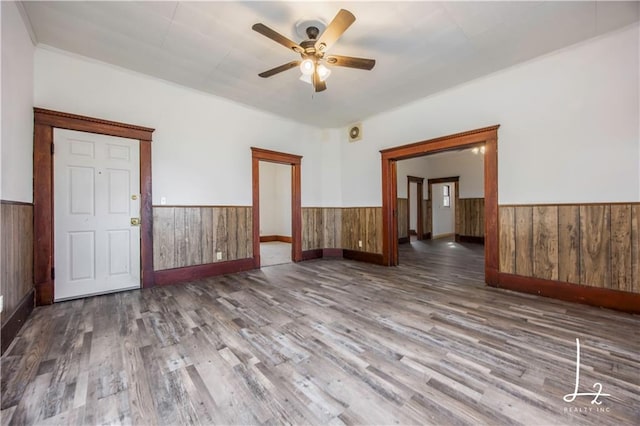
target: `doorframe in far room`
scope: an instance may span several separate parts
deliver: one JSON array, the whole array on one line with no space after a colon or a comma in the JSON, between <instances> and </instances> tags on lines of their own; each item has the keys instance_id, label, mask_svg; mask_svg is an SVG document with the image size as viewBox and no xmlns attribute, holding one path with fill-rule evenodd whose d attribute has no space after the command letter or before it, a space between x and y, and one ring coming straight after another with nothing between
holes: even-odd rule
<instances>
[{"instance_id":1,"label":"doorframe in far room","mask_svg":"<svg viewBox=\"0 0 640 426\"><path fill-rule=\"evenodd\" d=\"M485 225L485 283L491 285L497 285L499 269L498 202L498 159L497 150L499 125L487 127L381 150L382 184L383 254L383 264L387 266L398 266L397 186L397 161L424 156L430 154L480 146L484 145L485 149L484 162Z\"/></svg>"},{"instance_id":2,"label":"doorframe in far room","mask_svg":"<svg viewBox=\"0 0 640 426\"><path fill-rule=\"evenodd\" d=\"M54 219L53 142L54 128L71 130L139 140L140 167L141 267L141 279L143 288L153 287L154 283L153 258L153 230L151 152L152 135L155 129L45 109L35 107L34 112L34 155L33 168L34 230L34 279L36 306L52 304L54 300L55 282L54 267L55 263L54 250Z\"/></svg>"},{"instance_id":3,"label":"doorframe in far room","mask_svg":"<svg viewBox=\"0 0 640 426\"><path fill-rule=\"evenodd\" d=\"M259 188L260 174L260 170L259 165L261 161L283 164L291 166L291 206L292 212L291 216L292 222L292 262L298 262L302 261L302 223L301 200L301 164L302 156L268 150L251 146L252 158L252 211L253 265L256 269L260 268L260 192Z\"/></svg>"},{"instance_id":4,"label":"doorframe in far room","mask_svg":"<svg viewBox=\"0 0 640 426\"><path fill-rule=\"evenodd\" d=\"M411 238L411 213L412 209L411 184L416 183L416 190L417 200L413 201L416 203L416 232L417 240L422 240L429 237L424 235L423 222L423 202L424 198L423 189L424 179L423 177L407 176L407 234L410 240Z\"/></svg>"}]
</instances>

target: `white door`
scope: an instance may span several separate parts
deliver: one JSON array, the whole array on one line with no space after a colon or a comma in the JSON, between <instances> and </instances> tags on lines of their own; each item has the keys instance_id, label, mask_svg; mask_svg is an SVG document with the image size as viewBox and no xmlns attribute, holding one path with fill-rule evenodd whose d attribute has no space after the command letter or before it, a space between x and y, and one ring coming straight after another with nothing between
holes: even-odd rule
<instances>
[{"instance_id":1,"label":"white door","mask_svg":"<svg viewBox=\"0 0 640 426\"><path fill-rule=\"evenodd\" d=\"M132 224L132 218L139 218L140 205L139 162L139 141L116 137L58 129L54 129L54 175L55 297L56 301L140 287L140 227Z\"/></svg>"}]
</instances>

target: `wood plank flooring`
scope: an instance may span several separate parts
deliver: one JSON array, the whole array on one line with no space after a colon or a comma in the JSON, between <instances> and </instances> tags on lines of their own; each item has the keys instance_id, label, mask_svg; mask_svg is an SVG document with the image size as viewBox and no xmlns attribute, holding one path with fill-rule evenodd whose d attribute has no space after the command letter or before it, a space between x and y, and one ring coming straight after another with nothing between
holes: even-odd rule
<instances>
[{"instance_id":1,"label":"wood plank flooring","mask_svg":"<svg viewBox=\"0 0 640 426\"><path fill-rule=\"evenodd\" d=\"M482 247L442 241L401 244L401 265L392 269L345 260L320 260L280 266L174 286L102 296L37 308L1 361L2 424L136 424L235 424L437 424L541 425L547 424L622 425L640 424L640 317L485 287L482 281ZM576 338L580 338L581 360L579 392L594 392L593 383L602 383L601 405L591 404L593 396L580 396L567 404L562 397L575 391Z\"/></svg>"}]
</instances>

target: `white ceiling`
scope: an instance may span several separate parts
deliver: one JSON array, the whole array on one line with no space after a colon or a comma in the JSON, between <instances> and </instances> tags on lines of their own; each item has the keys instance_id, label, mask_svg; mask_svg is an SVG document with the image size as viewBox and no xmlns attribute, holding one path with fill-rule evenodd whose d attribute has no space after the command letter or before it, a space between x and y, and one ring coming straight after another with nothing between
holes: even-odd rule
<instances>
[{"instance_id":1,"label":"white ceiling","mask_svg":"<svg viewBox=\"0 0 640 426\"><path fill-rule=\"evenodd\" d=\"M163 79L320 127L340 127L498 70L638 21L640 17L639 2L359 2L265 2L243 1L207 2L47 2L22 2L37 42ZM330 53L377 59L373 71L334 67L325 92L313 94L311 86L298 80L300 73L296 68L264 80L256 74L298 58L295 53L251 30L253 23L261 22L295 41L301 41L295 30L295 23L302 19L318 19L329 22L341 7L356 15L356 21L331 49Z\"/></svg>"}]
</instances>

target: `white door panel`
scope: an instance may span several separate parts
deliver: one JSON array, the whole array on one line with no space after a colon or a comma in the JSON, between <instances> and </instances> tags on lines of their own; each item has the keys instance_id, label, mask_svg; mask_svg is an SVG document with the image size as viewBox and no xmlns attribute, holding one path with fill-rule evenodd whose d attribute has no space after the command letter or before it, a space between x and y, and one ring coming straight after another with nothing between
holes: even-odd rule
<instances>
[{"instance_id":1,"label":"white door panel","mask_svg":"<svg viewBox=\"0 0 640 426\"><path fill-rule=\"evenodd\" d=\"M54 156L55 254L55 301L140 287L140 227L131 225L131 218L139 218L139 141L94 134L58 129L54 130L55 152Z\"/></svg>"}]
</instances>

